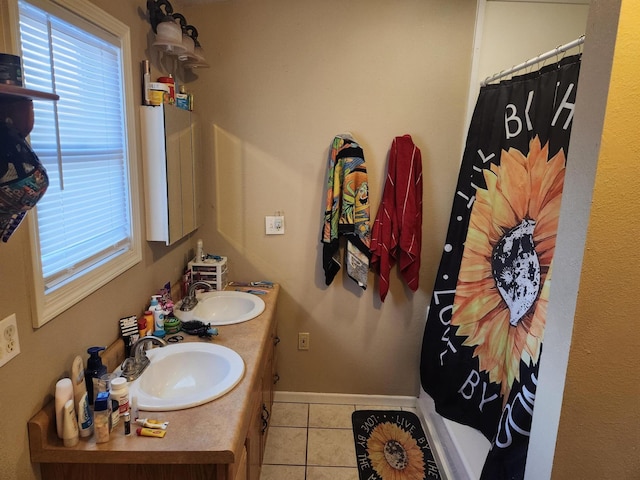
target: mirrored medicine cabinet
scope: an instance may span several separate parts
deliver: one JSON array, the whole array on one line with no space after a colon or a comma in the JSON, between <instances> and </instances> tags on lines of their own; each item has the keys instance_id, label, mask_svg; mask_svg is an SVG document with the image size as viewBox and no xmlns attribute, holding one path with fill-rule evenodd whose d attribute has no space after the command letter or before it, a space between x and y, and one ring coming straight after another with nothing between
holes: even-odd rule
<instances>
[{"instance_id":1,"label":"mirrored medicine cabinet","mask_svg":"<svg viewBox=\"0 0 640 480\"><path fill-rule=\"evenodd\" d=\"M191 111L181 109L171 105L164 104L159 106L141 106L141 115L144 167L147 241L162 241L169 245L173 244L199 227L197 175L199 143L199 127L196 115Z\"/></svg>"}]
</instances>

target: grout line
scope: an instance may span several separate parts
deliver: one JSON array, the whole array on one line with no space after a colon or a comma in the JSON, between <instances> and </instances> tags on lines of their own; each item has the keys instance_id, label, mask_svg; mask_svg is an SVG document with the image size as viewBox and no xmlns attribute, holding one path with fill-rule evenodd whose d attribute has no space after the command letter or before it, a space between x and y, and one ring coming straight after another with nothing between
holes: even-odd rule
<instances>
[{"instance_id":1,"label":"grout line","mask_svg":"<svg viewBox=\"0 0 640 480\"><path fill-rule=\"evenodd\" d=\"M309 437L310 415L310 405L311 404L307 403L307 418L306 425L307 429L306 436L305 461L305 472L304 476L305 480L307 479L308 473L308 466L309 444Z\"/></svg>"}]
</instances>

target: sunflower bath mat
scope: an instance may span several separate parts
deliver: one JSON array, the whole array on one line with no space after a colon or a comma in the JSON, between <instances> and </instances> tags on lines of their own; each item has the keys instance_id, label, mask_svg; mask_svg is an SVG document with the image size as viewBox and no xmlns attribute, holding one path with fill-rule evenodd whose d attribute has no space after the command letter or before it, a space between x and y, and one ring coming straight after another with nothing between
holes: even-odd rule
<instances>
[{"instance_id":1,"label":"sunflower bath mat","mask_svg":"<svg viewBox=\"0 0 640 480\"><path fill-rule=\"evenodd\" d=\"M358 410L353 413L352 420L358 470L360 480L441 480L440 474L426 437L418 418L414 413L404 411L376 410Z\"/></svg>"}]
</instances>

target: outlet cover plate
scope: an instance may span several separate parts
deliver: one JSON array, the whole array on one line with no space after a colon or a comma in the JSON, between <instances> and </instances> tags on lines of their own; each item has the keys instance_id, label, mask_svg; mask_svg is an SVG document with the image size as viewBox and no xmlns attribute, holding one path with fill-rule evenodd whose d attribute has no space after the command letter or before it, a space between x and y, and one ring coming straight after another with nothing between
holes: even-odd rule
<instances>
[{"instance_id":1,"label":"outlet cover plate","mask_svg":"<svg viewBox=\"0 0 640 480\"><path fill-rule=\"evenodd\" d=\"M309 350L310 334L307 332L299 332L298 337L298 350Z\"/></svg>"},{"instance_id":2,"label":"outlet cover plate","mask_svg":"<svg viewBox=\"0 0 640 480\"><path fill-rule=\"evenodd\" d=\"M1 321L0 322L0 367L4 365L20 353L20 349L18 336L17 321L15 314L12 314Z\"/></svg>"},{"instance_id":3,"label":"outlet cover plate","mask_svg":"<svg viewBox=\"0 0 640 480\"><path fill-rule=\"evenodd\" d=\"M285 234L284 215L279 215L275 216L265 216L265 231L267 235L281 234L279 235Z\"/></svg>"}]
</instances>

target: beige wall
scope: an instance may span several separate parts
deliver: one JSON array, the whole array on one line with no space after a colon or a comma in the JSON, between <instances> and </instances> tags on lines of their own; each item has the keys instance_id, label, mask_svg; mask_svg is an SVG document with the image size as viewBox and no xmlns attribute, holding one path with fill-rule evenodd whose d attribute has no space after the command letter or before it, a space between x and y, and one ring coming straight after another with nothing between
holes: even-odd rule
<instances>
[{"instance_id":1,"label":"beige wall","mask_svg":"<svg viewBox=\"0 0 640 480\"><path fill-rule=\"evenodd\" d=\"M637 132L640 115L640 94L637 80L640 75L637 53L640 47L640 12L635 1L622 0L621 9L608 98L593 196L593 200L579 291L553 470L553 478L605 478L630 479L640 477L640 374L636 352L640 339L638 327L638 310L637 277L640 273L640 254L637 247L640 230L638 221L640 178L640 142Z\"/></svg>"},{"instance_id":2,"label":"beige wall","mask_svg":"<svg viewBox=\"0 0 640 480\"><path fill-rule=\"evenodd\" d=\"M243 280L271 279L282 284L278 309L280 390L417 396L419 358L426 311L445 234L460 162L475 19L475 2L426 0L324 1L319 2L236 0L185 9L186 17L196 25L212 68L198 71L199 80L193 86L206 134L204 229L200 229L206 249L229 256L231 276ZM387 153L394 136L410 133L422 151L424 174L424 233L420 287L415 294L404 288L394 269L389 297L381 305L374 275L369 275L370 287L363 292L341 273L329 287L325 286L321 262L320 238L328 148L335 134L349 130L363 146L369 174L372 214L377 213L386 169ZM284 211L287 232L282 236L265 236L264 216ZM297 332L310 332L310 351L297 351Z\"/></svg>"},{"instance_id":3,"label":"beige wall","mask_svg":"<svg viewBox=\"0 0 640 480\"><path fill-rule=\"evenodd\" d=\"M171 2L199 29L212 69L198 71L199 80L190 84L197 95L195 104L206 125L204 226L199 233L208 251L229 255L232 278L247 280L267 278L283 285L279 307L281 384L284 390L416 395L418 387L418 361L426 308L444 234L458 170L475 10L473 2L408 1L398 2L317 2L313 4L291 1L274 3L237 1L189 10L179 8L180 2ZM29 264L28 231L23 225L7 244L0 246L3 279L0 283L0 318L16 312L22 354L0 369L0 429L4 441L0 454L0 479L38 478L38 470L30 464L26 423L51 397L57 379L67 374L73 357L92 345L106 345L117 339L119 317L141 313L150 295L164 282L178 280L195 242L195 236L169 248L144 242L144 261L37 331L31 327L30 289L25 266ZM323 283L320 262L319 236L326 158L333 135L349 129L365 148L370 175L373 212L377 211L386 167L387 151L394 136L410 132L422 150L425 176L425 233L420 291L410 295L395 276L385 305L379 303L373 275L366 293L339 277L328 289ZM131 27L133 70L146 55L149 31L144 2L93 2ZM282 237L264 237L264 215L285 211L288 232ZM311 350L303 354L295 349L298 330L311 332ZM3 25L7 23L7 0L0 0ZM215 157L212 135L216 134L218 153Z\"/></svg>"},{"instance_id":4,"label":"beige wall","mask_svg":"<svg viewBox=\"0 0 640 480\"><path fill-rule=\"evenodd\" d=\"M195 241L187 239L170 248L144 242L142 262L38 330L33 330L29 300L32 288L27 276L27 270L30 266L28 229L25 221L6 244L0 245L0 263L2 275L0 282L0 318L16 313L21 353L7 364L0 368L0 479L9 480L39 478L39 471L30 462L26 422L52 397L56 381L69 373L72 360L78 354L86 358L86 349L93 345L109 345L119 336L118 321L121 317L141 314L151 295L167 281L176 281L180 276ZM109 0L94 0L96 4L131 27L133 70L137 78L140 60L144 58L149 27L144 15L144 2L113 2ZM5 25L7 18L7 0L1 0L0 5L1 24ZM0 44L0 51L9 51L11 47ZM140 103L140 92L136 89L136 104ZM142 192L142 170L138 176L140 180L139 189Z\"/></svg>"},{"instance_id":5,"label":"beige wall","mask_svg":"<svg viewBox=\"0 0 640 480\"><path fill-rule=\"evenodd\" d=\"M586 22L589 9L589 5L558 3L541 3L513 1L498 1L490 0L486 2L480 52L478 60L478 78L482 80L489 76L543 53L574 40L586 32ZM522 23L513 19L526 19L527 24L536 28L527 28L525 42L510 42L504 40L522 37ZM547 65L558 60L555 57L546 61ZM577 54L577 50L566 54Z\"/></svg>"}]
</instances>

